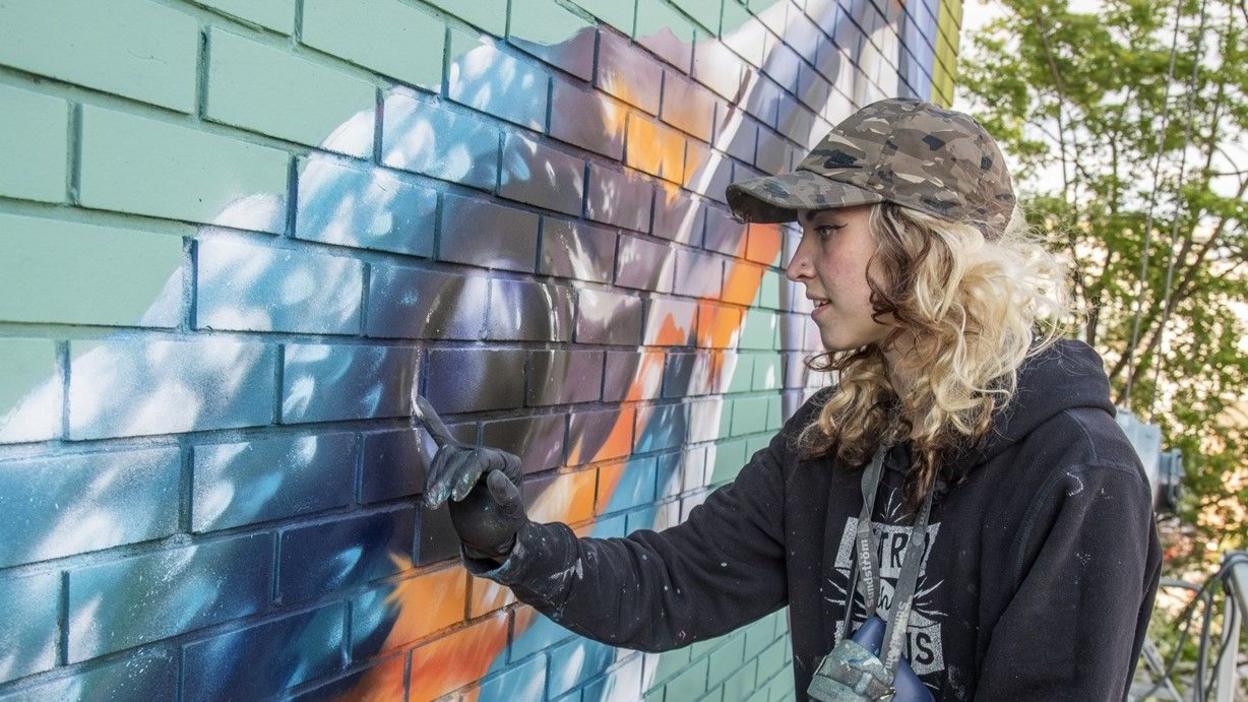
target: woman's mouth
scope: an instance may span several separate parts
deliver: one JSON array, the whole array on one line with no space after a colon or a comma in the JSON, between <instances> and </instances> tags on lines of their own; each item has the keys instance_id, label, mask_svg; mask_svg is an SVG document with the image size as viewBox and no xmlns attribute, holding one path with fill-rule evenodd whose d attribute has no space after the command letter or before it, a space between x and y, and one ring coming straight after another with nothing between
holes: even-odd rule
<instances>
[{"instance_id":1,"label":"woman's mouth","mask_svg":"<svg viewBox=\"0 0 1248 702\"><path fill-rule=\"evenodd\" d=\"M812 301L815 306L811 313L812 317L819 313L823 309L829 305L829 301L824 299L812 298Z\"/></svg>"}]
</instances>

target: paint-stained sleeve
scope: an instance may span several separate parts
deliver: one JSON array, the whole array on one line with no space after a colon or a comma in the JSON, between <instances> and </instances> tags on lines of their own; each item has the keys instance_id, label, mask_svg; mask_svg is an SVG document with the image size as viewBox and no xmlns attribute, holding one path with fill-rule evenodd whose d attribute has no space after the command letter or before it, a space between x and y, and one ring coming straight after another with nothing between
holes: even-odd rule
<instances>
[{"instance_id":1,"label":"paint-stained sleeve","mask_svg":"<svg viewBox=\"0 0 1248 702\"><path fill-rule=\"evenodd\" d=\"M647 651L666 650L723 634L774 611L786 603L787 584L784 554L784 476L793 456L786 441L809 415L811 403L806 403L770 442L752 456L733 482L714 491L704 503L694 508L685 522L662 531L640 530L624 538L577 538L568 526L559 523L530 525L521 532L512 555L499 568L488 570L484 562L465 559L466 567L475 574L509 585L518 597L567 628L601 642Z\"/></svg>"},{"instance_id":2,"label":"paint-stained sleeve","mask_svg":"<svg viewBox=\"0 0 1248 702\"><path fill-rule=\"evenodd\" d=\"M1022 527L1025 531L1008 573L1000 573L1001 586L1012 580L1018 584L1011 600L992 630L981 667L975 700L1123 700L1135 667L1159 579L1160 549L1152 516L1150 491L1142 472L1131 467L1097 465L1058 470Z\"/></svg>"}]
</instances>

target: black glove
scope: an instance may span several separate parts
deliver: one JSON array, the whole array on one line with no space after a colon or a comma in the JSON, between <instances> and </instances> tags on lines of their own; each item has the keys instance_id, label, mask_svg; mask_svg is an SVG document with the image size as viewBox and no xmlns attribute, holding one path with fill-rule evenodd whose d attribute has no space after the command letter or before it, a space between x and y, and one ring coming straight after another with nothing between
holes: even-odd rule
<instances>
[{"instance_id":1,"label":"black glove","mask_svg":"<svg viewBox=\"0 0 1248 702\"><path fill-rule=\"evenodd\" d=\"M520 459L513 454L494 448L465 446L454 438L426 399L415 395L417 415L439 448L433 459L427 474L424 501L427 508L436 509L450 498L449 506L452 523L469 557L503 562L510 553L518 532L528 521L519 489L522 478Z\"/></svg>"}]
</instances>

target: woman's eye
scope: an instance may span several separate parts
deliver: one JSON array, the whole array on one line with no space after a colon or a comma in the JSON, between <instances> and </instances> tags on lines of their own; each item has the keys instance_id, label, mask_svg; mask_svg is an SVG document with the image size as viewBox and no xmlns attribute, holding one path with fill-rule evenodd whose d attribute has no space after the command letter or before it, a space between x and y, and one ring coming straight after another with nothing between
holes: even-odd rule
<instances>
[{"instance_id":1,"label":"woman's eye","mask_svg":"<svg viewBox=\"0 0 1248 702\"><path fill-rule=\"evenodd\" d=\"M825 239L831 236L833 232L843 228L844 225L822 225L815 228L815 232L821 239Z\"/></svg>"}]
</instances>

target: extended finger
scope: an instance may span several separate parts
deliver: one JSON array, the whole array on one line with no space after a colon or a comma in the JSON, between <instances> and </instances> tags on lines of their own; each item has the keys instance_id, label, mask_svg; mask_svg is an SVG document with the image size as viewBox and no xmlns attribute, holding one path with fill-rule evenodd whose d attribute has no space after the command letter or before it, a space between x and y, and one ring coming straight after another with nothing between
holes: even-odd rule
<instances>
[{"instance_id":1,"label":"extended finger","mask_svg":"<svg viewBox=\"0 0 1248 702\"><path fill-rule=\"evenodd\" d=\"M479 468L476 468L477 461L474 450L466 449L457 453L448 460L448 466L443 478L439 485L440 494L443 500L450 499L461 501L464 497L454 488L461 483L463 474L467 471L477 471L479 476Z\"/></svg>"},{"instance_id":2,"label":"extended finger","mask_svg":"<svg viewBox=\"0 0 1248 702\"><path fill-rule=\"evenodd\" d=\"M455 501L462 501L475 486L481 476L487 469L487 462L483 459L481 449L475 449L469 453L469 459L453 478L453 485L451 499Z\"/></svg>"},{"instance_id":3,"label":"extended finger","mask_svg":"<svg viewBox=\"0 0 1248 702\"><path fill-rule=\"evenodd\" d=\"M439 450L434 456L427 473L424 495L425 505L431 509L437 509L445 499L437 499L438 487L446 470L448 460L453 452L449 450Z\"/></svg>"},{"instance_id":4,"label":"extended finger","mask_svg":"<svg viewBox=\"0 0 1248 702\"><path fill-rule=\"evenodd\" d=\"M457 444L457 442L433 407L427 399L413 391L412 400L413 398L415 416L424 426L438 447Z\"/></svg>"}]
</instances>

